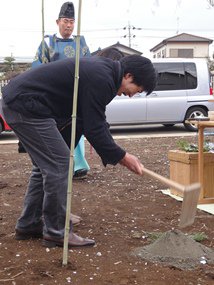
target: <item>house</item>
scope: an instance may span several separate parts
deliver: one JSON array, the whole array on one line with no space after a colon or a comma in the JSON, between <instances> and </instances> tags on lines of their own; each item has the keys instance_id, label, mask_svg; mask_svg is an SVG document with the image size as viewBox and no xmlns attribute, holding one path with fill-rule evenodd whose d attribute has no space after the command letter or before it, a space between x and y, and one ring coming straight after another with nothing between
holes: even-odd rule
<instances>
[{"instance_id":1,"label":"house","mask_svg":"<svg viewBox=\"0 0 214 285\"><path fill-rule=\"evenodd\" d=\"M209 46L213 41L213 40L185 33L181 33L181 34L168 38L164 40L155 46L151 49L150 48L150 52L153 52L153 58L208 58L209 56Z\"/></svg>"},{"instance_id":2,"label":"house","mask_svg":"<svg viewBox=\"0 0 214 285\"><path fill-rule=\"evenodd\" d=\"M135 54L138 55L142 55L142 52L136 50L127 46L123 45L118 42L117 43L102 49L100 48L97 50L91 53L92 56L94 56L99 52L102 50L102 51L108 48L115 48L122 52L125 55L131 55Z\"/></svg>"}]
</instances>

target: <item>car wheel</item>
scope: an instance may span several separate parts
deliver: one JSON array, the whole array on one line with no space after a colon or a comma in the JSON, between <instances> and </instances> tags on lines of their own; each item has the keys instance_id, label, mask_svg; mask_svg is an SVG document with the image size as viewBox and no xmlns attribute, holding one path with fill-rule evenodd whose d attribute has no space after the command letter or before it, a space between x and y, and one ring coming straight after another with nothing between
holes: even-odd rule
<instances>
[{"instance_id":1,"label":"car wheel","mask_svg":"<svg viewBox=\"0 0 214 285\"><path fill-rule=\"evenodd\" d=\"M207 117L207 111L204 109L200 107L193 107L188 110L186 114L184 124L185 128L189 131L196 132L198 130L196 126L193 124L185 123L185 121L189 119L189 118L194 119L195 117L202 116Z\"/></svg>"},{"instance_id":2,"label":"car wheel","mask_svg":"<svg viewBox=\"0 0 214 285\"><path fill-rule=\"evenodd\" d=\"M173 127L175 125L173 124L163 124L163 126L168 127Z\"/></svg>"}]
</instances>

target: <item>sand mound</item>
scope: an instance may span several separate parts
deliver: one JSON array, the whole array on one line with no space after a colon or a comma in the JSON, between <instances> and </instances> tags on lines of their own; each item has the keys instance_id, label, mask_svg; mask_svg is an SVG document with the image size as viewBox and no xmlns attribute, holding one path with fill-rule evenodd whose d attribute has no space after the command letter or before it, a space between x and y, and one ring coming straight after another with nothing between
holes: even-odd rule
<instances>
[{"instance_id":1,"label":"sand mound","mask_svg":"<svg viewBox=\"0 0 214 285\"><path fill-rule=\"evenodd\" d=\"M195 241L178 230L169 231L164 234L158 239L153 243L147 246L135 249L133 254L138 256L143 259L154 262L161 262L167 265L173 266L182 269L193 269L203 263L214 264L214 251L211 249Z\"/></svg>"}]
</instances>

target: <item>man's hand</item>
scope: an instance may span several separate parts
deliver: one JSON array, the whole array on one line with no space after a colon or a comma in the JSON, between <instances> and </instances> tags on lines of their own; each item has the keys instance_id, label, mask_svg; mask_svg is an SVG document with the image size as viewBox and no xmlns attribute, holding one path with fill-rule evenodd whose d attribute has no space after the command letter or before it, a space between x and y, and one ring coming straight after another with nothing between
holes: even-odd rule
<instances>
[{"instance_id":1,"label":"man's hand","mask_svg":"<svg viewBox=\"0 0 214 285\"><path fill-rule=\"evenodd\" d=\"M143 166L137 157L128 153L126 153L122 160L119 163L124 166L125 166L130 170L135 173L141 175L143 174L143 169L142 171Z\"/></svg>"}]
</instances>

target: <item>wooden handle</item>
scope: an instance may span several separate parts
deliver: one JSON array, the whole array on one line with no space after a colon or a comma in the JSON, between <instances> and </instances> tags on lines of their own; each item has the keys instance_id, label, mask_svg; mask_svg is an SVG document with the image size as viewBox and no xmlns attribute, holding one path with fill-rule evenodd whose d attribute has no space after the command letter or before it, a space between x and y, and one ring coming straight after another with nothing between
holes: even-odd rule
<instances>
[{"instance_id":1,"label":"wooden handle","mask_svg":"<svg viewBox=\"0 0 214 285\"><path fill-rule=\"evenodd\" d=\"M142 168L143 172L151 177L156 179L163 183L164 184L177 190L181 192L182 193L184 193L185 189L185 186L178 183L162 176L150 170L149 170L142 166Z\"/></svg>"}]
</instances>

